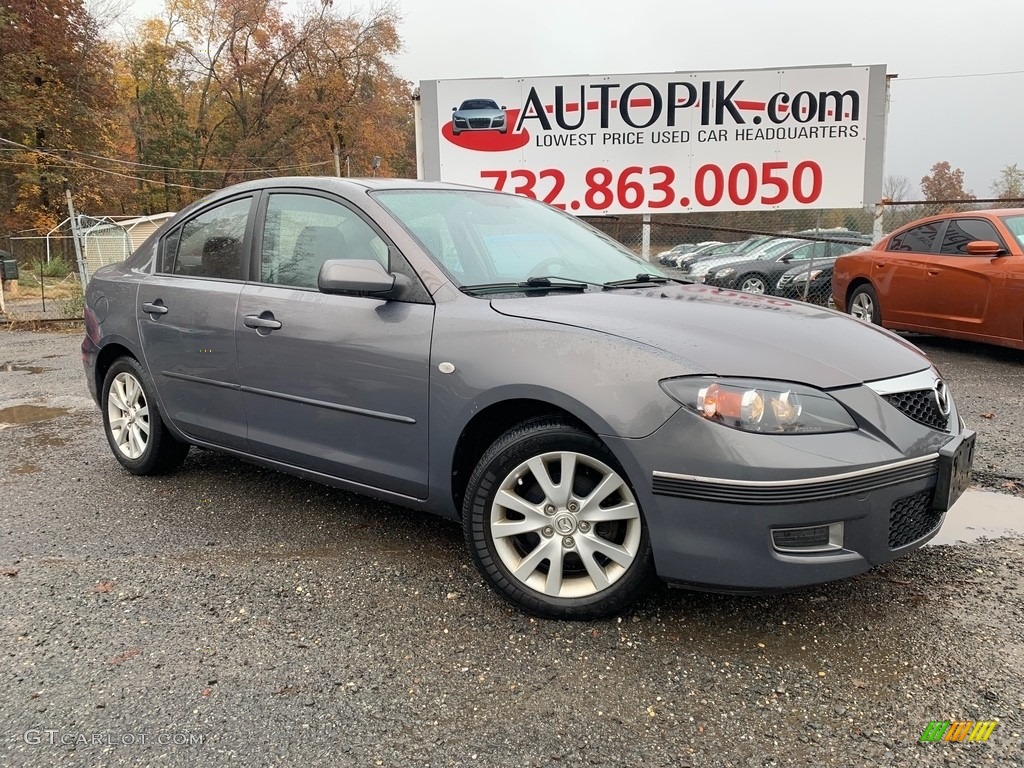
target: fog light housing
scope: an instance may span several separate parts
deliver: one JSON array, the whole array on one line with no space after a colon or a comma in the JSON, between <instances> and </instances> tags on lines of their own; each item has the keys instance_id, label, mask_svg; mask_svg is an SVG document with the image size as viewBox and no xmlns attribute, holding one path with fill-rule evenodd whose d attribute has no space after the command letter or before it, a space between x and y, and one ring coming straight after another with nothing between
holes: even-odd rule
<instances>
[{"instance_id":1,"label":"fog light housing","mask_svg":"<svg viewBox=\"0 0 1024 768\"><path fill-rule=\"evenodd\" d=\"M772 529L772 540L774 548L779 552L792 553L800 553L819 552L842 549L844 536L844 525L841 521L836 523L814 526Z\"/></svg>"}]
</instances>

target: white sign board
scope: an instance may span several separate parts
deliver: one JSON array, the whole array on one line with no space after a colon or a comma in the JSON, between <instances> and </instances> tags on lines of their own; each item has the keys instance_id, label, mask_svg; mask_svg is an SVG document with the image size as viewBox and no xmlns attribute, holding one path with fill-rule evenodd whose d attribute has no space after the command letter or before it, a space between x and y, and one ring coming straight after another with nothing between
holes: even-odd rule
<instances>
[{"instance_id":1,"label":"white sign board","mask_svg":"<svg viewBox=\"0 0 1024 768\"><path fill-rule=\"evenodd\" d=\"M816 208L852 208L875 203L880 198L885 126L885 66L878 65L714 72L431 81L421 82L420 151L424 178L493 188L534 197L581 215Z\"/></svg>"}]
</instances>

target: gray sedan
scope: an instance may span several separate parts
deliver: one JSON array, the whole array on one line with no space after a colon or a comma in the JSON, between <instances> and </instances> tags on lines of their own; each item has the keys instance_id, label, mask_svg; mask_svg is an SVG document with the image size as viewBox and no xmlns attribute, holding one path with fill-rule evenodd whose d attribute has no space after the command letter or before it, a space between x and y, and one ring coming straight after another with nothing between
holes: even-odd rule
<instances>
[{"instance_id":1,"label":"gray sedan","mask_svg":"<svg viewBox=\"0 0 1024 768\"><path fill-rule=\"evenodd\" d=\"M111 452L127 471L143 476L174 471L193 445L463 522L469 552L484 578L507 600L540 616L583 619L613 614L632 605L656 576L677 586L743 591L786 589L851 576L915 549L934 535L969 479L974 441L937 371L917 348L882 329L823 308L673 281L604 235L563 212L524 198L471 188L405 181L292 178L252 182L222 190L182 210L123 263L100 269L88 285L83 358L88 386L101 409Z\"/></svg>"}]
</instances>

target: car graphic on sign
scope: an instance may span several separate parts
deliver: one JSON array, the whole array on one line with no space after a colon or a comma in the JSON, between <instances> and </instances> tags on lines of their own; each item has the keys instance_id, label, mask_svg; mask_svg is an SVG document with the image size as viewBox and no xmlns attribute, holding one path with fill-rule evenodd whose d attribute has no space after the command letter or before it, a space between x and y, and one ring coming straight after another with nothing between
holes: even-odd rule
<instances>
[{"instance_id":1,"label":"car graphic on sign","mask_svg":"<svg viewBox=\"0 0 1024 768\"><path fill-rule=\"evenodd\" d=\"M503 134L507 133L508 128L505 107L497 104L494 100L477 98L464 100L458 107L453 107L452 126L453 135L458 135L464 131L489 130L498 130Z\"/></svg>"}]
</instances>

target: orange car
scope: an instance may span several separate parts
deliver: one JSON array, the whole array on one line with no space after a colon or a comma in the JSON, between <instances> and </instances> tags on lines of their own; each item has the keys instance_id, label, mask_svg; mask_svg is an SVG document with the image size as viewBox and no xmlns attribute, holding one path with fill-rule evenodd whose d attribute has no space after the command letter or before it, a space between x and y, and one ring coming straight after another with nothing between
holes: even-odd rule
<instances>
[{"instance_id":1,"label":"orange car","mask_svg":"<svg viewBox=\"0 0 1024 768\"><path fill-rule=\"evenodd\" d=\"M1024 349L1024 209L1004 209L945 214L917 220L876 243L869 249L840 257L835 264L832 286L836 307L858 318L889 328L959 338Z\"/></svg>"}]
</instances>

